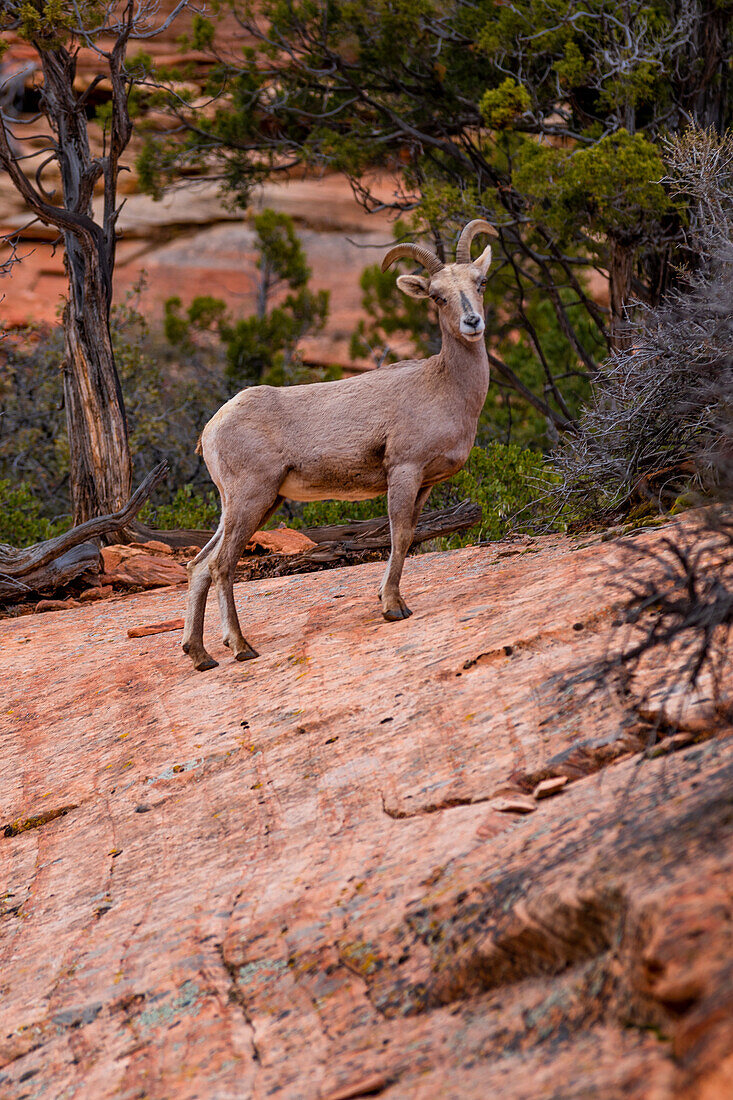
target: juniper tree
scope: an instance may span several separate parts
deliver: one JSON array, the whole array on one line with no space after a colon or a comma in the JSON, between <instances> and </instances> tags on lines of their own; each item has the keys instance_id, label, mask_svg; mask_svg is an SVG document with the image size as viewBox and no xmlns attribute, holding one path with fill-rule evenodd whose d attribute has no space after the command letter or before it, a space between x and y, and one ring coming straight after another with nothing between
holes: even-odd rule
<instances>
[{"instance_id":1,"label":"juniper tree","mask_svg":"<svg viewBox=\"0 0 733 1100\"><path fill-rule=\"evenodd\" d=\"M126 63L129 42L158 35L188 3L181 0L165 19L159 18L159 0L125 0L121 3L92 0L0 0L0 29L14 33L33 47L38 59L40 111L48 126L42 146L24 155L16 136L20 122L0 113L0 162L34 218L58 229L63 240L69 291L63 314L64 346L64 400L69 443L69 475L75 523L118 510L131 494L131 466L123 397L115 366L109 327L118 215L117 185L122 157L131 137L130 94L142 73ZM103 113L103 151L95 154L90 133L90 95L102 82L110 90L107 108ZM77 65L81 49L93 58L97 72L84 92L77 88ZM60 193L49 189L44 179L53 168L60 178ZM92 197L101 190L101 211L95 213Z\"/></svg>"}]
</instances>

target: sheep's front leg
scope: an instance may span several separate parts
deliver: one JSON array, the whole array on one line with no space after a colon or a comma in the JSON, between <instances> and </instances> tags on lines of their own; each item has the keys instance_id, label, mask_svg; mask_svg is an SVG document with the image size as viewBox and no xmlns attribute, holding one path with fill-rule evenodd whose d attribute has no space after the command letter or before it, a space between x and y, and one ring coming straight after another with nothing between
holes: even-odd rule
<instances>
[{"instance_id":1,"label":"sheep's front leg","mask_svg":"<svg viewBox=\"0 0 733 1100\"><path fill-rule=\"evenodd\" d=\"M409 617L412 613L401 597L399 586L405 558L411 544L420 510L430 490L421 489L422 470L411 467L399 467L390 474L388 485L388 511L391 539L391 552L380 590L383 617L388 621L397 621Z\"/></svg>"}]
</instances>

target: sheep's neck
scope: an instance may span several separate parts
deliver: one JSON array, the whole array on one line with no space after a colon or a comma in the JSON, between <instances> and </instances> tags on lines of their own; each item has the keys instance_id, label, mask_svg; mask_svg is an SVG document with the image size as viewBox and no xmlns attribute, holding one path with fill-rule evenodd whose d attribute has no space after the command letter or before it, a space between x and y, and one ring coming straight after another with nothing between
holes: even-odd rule
<instances>
[{"instance_id":1,"label":"sheep's neck","mask_svg":"<svg viewBox=\"0 0 733 1100\"><path fill-rule=\"evenodd\" d=\"M487 352L484 339L470 343L465 343L454 336L441 322L442 346L435 365L446 383L459 394L469 411L478 418L485 401L488 390L490 370Z\"/></svg>"}]
</instances>

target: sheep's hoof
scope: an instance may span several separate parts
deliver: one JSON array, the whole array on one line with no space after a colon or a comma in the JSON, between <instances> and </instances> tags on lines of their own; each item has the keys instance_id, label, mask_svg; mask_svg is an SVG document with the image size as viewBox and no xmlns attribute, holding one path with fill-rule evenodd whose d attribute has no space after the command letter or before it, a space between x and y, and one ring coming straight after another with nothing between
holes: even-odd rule
<instances>
[{"instance_id":1,"label":"sheep's hoof","mask_svg":"<svg viewBox=\"0 0 733 1100\"><path fill-rule=\"evenodd\" d=\"M218 662L212 658L209 654L205 654L194 662L194 666L197 671L206 671L218 667Z\"/></svg>"},{"instance_id":2,"label":"sheep's hoof","mask_svg":"<svg viewBox=\"0 0 733 1100\"><path fill-rule=\"evenodd\" d=\"M223 640L223 644L232 650L235 660L240 661L244 661L254 659L260 655L243 637L237 638L228 637Z\"/></svg>"},{"instance_id":3,"label":"sheep's hoof","mask_svg":"<svg viewBox=\"0 0 733 1100\"><path fill-rule=\"evenodd\" d=\"M399 621L406 619L412 615L412 611L404 604L402 606L383 611L383 616L385 620L390 622Z\"/></svg>"},{"instance_id":4,"label":"sheep's hoof","mask_svg":"<svg viewBox=\"0 0 733 1100\"><path fill-rule=\"evenodd\" d=\"M198 671L205 671L213 668L218 667L218 663L203 649L196 653L193 644L185 641L182 645L183 652L190 656L194 664L194 668Z\"/></svg>"},{"instance_id":5,"label":"sheep's hoof","mask_svg":"<svg viewBox=\"0 0 733 1100\"><path fill-rule=\"evenodd\" d=\"M245 661L257 658L260 654L254 648L247 644L246 648L242 649L235 653L235 660L240 661Z\"/></svg>"}]
</instances>

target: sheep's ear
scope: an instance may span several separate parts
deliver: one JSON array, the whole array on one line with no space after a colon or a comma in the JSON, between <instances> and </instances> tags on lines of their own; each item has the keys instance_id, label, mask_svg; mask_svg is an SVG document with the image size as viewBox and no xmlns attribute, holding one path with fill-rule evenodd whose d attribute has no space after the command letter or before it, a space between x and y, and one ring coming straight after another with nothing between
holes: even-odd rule
<instances>
[{"instance_id":1,"label":"sheep's ear","mask_svg":"<svg viewBox=\"0 0 733 1100\"><path fill-rule=\"evenodd\" d=\"M492 258L492 250L489 244L479 258L473 261L473 266L477 268L480 272L482 277L485 278L490 266Z\"/></svg>"},{"instance_id":2,"label":"sheep's ear","mask_svg":"<svg viewBox=\"0 0 733 1100\"><path fill-rule=\"evenodd\" d=\"M404 293L411 297L419 299L429 297L429 280L423 277L415 275L400 275L397 279L397 285Z\"/></svg>"}]
</instances>

